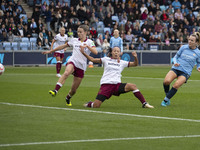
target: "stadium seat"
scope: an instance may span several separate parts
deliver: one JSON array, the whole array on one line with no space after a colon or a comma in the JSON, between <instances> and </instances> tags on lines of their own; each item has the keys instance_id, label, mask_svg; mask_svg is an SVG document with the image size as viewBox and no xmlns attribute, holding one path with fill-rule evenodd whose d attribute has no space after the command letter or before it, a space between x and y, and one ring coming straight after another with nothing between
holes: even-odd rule
<instances>
[{"instance_id":1,"label":"stadium seat","mask_svg":"<svg viewBox=\"0 0 200 150\"><path fill-rule=\"evenodd\" d=\"M3 48L6 50L12 50L11 45L11 43L9 42L3 42Z\"/></svg>"},{"instance_id":2,"label":"stadium seat","mask_svg":"<svg viewBox=\"0 0 200 150\"><path fill-rule=\"evenodd\" d=\"M31 43L37 43L37 38L33 37L31 37L30 40Z\"/></svg>"},{"instance_id":3,"label":"stadium seat","mask_svg":"<svg viewBox=\"0 0 200 150\"><path fill-rule=\"evenodd\" d=\"M27 23L28 23L28 19L26 14L20 14L19 18L22 18L24 15L25 19L24 21Z\"/></svg>"},{"instance_id":4,"label":"stadium seat","mask_svg":"<svg viewBox=\"0 0 200 150\"><path fill-rule=\"evenodd\" d=\"M97 25L97 28L104 28L104 23L101 21L99 21Z\"/></svg>"},{"instance_id":5,"label":"stadium seat","mask_svg":"<svg viewBox=\"0 0 200 150\"><path fill-rule=\"evenodd\" d=\"M29 38L25 37L22 37L21 40L23 42L29 42Z\"/></svg>"},{"instance_id":6,"label":"stadium seat","mask_svg":"<svg viewBox=\"0 0 200 150\"><path fill-rule=\"evenodd\" d=\"M107 30L108 31L110 35L111 33L111 29L109 27L105 27L104 30L104 34Z\"/></svg>"},{"instance_id":7,"label":"stadium seat","mask_svg":"<svg viewBox=\"0 0 200 150\"><path fill-rule=\"evenodd\" d=\"M37 44L35 43L31 43L31 50L37 50L38 48L37 49Z\"/></svg>"},{"instance_id":8,"label":"stadium seat","mask_svg":"<svg viewBox=\"0 0 200 150\"><path fill-rule=\"evenodd\" d=\"M197 17L198 13L199 12L195 11L193 13L195 17L196 19Z\"/></svg>"},{"instance_id":9,"label":"stadium seat","mask_svg":"<svg viewBox=\"0 0 200 150\"><path fill-rule=\"evenodd\" d=\"M21 38L16 36L17 37L14 37L13 41L16 42L21 42Z\"/></svg>"},{"instance_id":10,"label":"stadium seat","mask_svg":"<svg viewBox=\"0 0 200 150\"><path fill-rule=\"evenodd\" d=\"M119 19L118 16L113 16L110 18L114 21L115 21L119 23Z\"/></svg>"},{"instance_id":11,"label":"stadium seat","mask_svg":"<svg viewBox=\"0 0 200 150\"><path fill-rule=\"evenodd\" d=\"M12 50L19 50L18 43L19 42L12 42L11 46L12 44Z\"/></svg>"},{"instance_id":12,"label":"stadium seat","mask_svg":"<svg viewBox=\"0 0 200 150\"><path fill-rule=\"evenodd\" d=\"M29 46L27 42L20 42L20 49L23 50L28 50L28 49Z\"/></svg>"}]
</instances>

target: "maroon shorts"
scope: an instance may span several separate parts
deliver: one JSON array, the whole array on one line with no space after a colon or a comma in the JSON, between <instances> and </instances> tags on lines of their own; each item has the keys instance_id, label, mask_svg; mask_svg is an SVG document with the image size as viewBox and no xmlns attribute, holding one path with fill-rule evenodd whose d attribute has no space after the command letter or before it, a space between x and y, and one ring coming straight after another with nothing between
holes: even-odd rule
<instances>
[{"instance_id":1,"label":"maroon shorts","mask_svg":"<svg viewBox=\"0 0 200 150\"><path fill-rule=\"evenodd\" d=\"M64 58L64 53L59 53L55 52L54 55L54 57L60 57L61 59Z\"/></svg>"},{"instance_id":2,"label":"maroon shorts","mask_svg":"<svg viewBox=\"0 0 200 150\"><path fill-rule=\"evenodd\" d=\"M74 72L72 74L76 77L83 78L84 76L84 70L81 69L76 67L73 62L69 62L65 65L67 66L68 64L72 64L74 67Z\"/></svg>"},{"instance_id":3,"label":"maroon shorts","mask_svg":"<svg viewBox=\"0 0 200 150\"><path fill-rule=\"evenodd\" d=\"M98 95L102 95L106 97L106 99L108 99L113 95L118 96L123 93L125 93L125 87L126 83L120 83L116 84L102 84L98 93Z\"/></svg>"}]
</instances>

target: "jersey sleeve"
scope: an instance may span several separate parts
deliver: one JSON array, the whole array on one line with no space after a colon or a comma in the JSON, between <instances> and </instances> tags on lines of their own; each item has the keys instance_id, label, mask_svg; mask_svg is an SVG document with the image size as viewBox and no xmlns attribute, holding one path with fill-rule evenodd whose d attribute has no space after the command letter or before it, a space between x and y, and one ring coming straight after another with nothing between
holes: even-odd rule
<instances>
[{"instance_id":1,"label":"jersey sleeve","mask_svg":"<svg viewBox=\"0 0 200 150\"><path fill-rule=\"evenodd\" d=\"M184 46L181 46L179 50L176 54L173 59L174 64L178 63L178 59L183 51L184 50Z\"/></svg>"},{"instance_id":2,"label":"jersey sleeve","mask_svg":"<svg viewBox=\"0 0 200 150\"><path fill-rule=\"evenodd\" d=\"M102 64L104 64L106 60L106 57L102 57L104 58L100 58Z\"/></svg>"},{"instance_id":3,"label":"jersey sleeve","mask_svg":"<svg viewBox=\"0 0 200 150\"><path fill-rule=\"evenodd\" d=\"M129 64L130 62L122 60L122 64L123 68L128 67L129 67Z\"/></svg>"},{"instance_id":4,"label":"jersey sleeve","mask_svg":"<svg viewBox=\"0 0 200 150\"><path fill-rule=\"evenodd\" d=\"M54 41L55 39L57 42L58 38L58 35L55 35L54 37Z\"/></svg>"},{"instance_id":5,"label":"jersey sleeve","mask_svg":"<svg viewBox=\"0 0 200 150\"><path fill-rule=\"evenodd\" d=\"M73 46L73 38L66 43L71 47Z\"/></svg>"},{"instance_id":6,"label":"jersey sleeve","mask_svg":"<svg viewBox=\"0 0 200 150\"><path fill-rule=\"evenodd\" d=\"M196 66L197 69L200 68L200 56L197 60L197 68Z\"/></svg>"}]
</instances>

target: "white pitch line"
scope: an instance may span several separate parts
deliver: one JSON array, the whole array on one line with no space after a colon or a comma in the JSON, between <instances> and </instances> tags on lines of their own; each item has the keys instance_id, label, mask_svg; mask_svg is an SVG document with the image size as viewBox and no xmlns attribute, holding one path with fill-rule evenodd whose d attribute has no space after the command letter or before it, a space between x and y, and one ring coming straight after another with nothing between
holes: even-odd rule
<instances>
[{"instance_id":1,"label":"white pitch line","mask_svg":"<svg viewBox=\"0 0 200 150\"><path fill-rule=\"evenodd\" d=\"M133 79L141 79L156 80L164 80L164 78L156 78L142 77L132 77L122 76L122 78L125 78L130 79L128 78ZM17 74L14 73L10 74L5 74L7 75L11 76L9 75L13 76L11 75L23 75L28 76L26 75L30 75L34 76L32 75L37 76L55 76L55 74L25 74L21 73L23 74ZM96 77L94 78L98 77L100 78L103 76L97 75L83 75L86 77ZM192 81L199 82L200 80L194 80L190 79L187 81Z\"/></svg>"},{"instance_id":2,"label":"white pitch line","mask_svg":"<svg viewBox=\"0 0 200 150\"><path fill-rule=\"evenodd\" d=\"M34 105L22 104L8 103L4 102L0 102L0 104L15 106L27 107L36 108L50 109L61 110L68 110L72 111L87 112L94 113L105 114L116 115L125 116L129 116L142 118L146 118L161 119L168 120L183 121L194 122L198 122L199 124L200 120L189 119L177 118L166 117L154 116L141 115L133 114L122 113L112 112L99 111L84 109L75 109L69 108L53 107L44 106Z\"/></svg>"},{"instance_id":3,"label":"white pitch line","mask_svg":"<svg viewBox=\"0 0 200 150\"><path fill-rule=\"evenodd\" d=\"M81 140L77 140L61 141L44 142L39 142L23 143L7 144L0 144L0 147L4 147L19 146L36 145L40 145L57 144L61 144L72 143L76 143L93 142L97 142L114 141L120 141L124 140L122 141L133 140L147 140L160 139L164 139L181 138L199 138L200 136L200 135L185 135L183 136L165 136L149 137L141 137L125 138L120 138L104 139L95 139Z\"/></svg>"}]
</instances>

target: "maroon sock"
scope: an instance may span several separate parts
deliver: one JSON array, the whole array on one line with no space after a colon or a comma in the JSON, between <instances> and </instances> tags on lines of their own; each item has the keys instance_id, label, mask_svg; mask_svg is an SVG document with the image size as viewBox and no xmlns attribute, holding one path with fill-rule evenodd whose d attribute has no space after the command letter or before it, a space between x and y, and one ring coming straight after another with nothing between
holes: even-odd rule
<instances>
[{"instance_id":1,"label":"maroon sock","mask_svg":"<svg viewBox=\"0 0 200 150\"><path fill-rule=\"evenodd\" d=\"M72 96L68 94L66 97L67 100L70 100Z\"/></svg>"},{"instance_id":2,"label":"maroon sock","mask_svg":"<svg viewBox=\"0 0 200 150\"><path fill-rule=\"evenodd\" d=\"M56 65L57 74L59 74L61 69L62 64L59 60Z\"/></svg>"},{"instance_id":3,"label":"maroon sock","mask_svg":"<svg viewBox=\"0 0 200 150\"><path fill-rule=\"evenodd\" d=\"M92 107L93 102L89 101L91 102L88 102L87 107Z\"/></svg>"},{"instance_id":4,"label":"maroon sock","mask_svg":"<svg viewBox=\"0 0 200 150\"><path fill-rule=\"evenodd\" d=\"M146 101L145 99L139 90L135 90L134 92L133 90L133 93L135 96L136 97L140 100L143 105Z\"/></svg>"},{"instance_id":5,"label":"maroon sock","mask_svg":"<svg viewBox=\"0 0 200 150\"><path fill-rule=\"evenodd\" d=\"M55 89L57 92L62 86L62 84L58 82L57 83Z\"/></svg>"}]
</instances>

